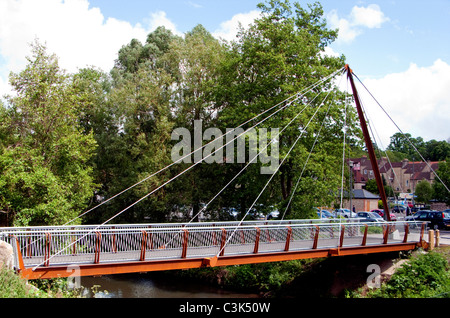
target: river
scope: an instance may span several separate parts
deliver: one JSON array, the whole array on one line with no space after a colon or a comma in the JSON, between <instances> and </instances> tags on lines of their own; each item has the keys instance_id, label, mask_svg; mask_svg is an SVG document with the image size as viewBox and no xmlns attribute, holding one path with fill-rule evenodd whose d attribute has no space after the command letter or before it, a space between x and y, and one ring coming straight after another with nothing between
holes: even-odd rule
<instances>
[{"instance_id":1,"label":"river","mask_svg":"<svg viewBox=\"0 0 450 318\"><path fill-rule=\"evenodd\" d=\"M155 273L148 273L144 274L121 274L97 277L82 277L79 282L85 289L84 297L91 298L95 297L98 298L257 298L258 294L249 294L233 292L210 286L205 283L194 283L191 281L187 282ZM97 294L91 293L91 288L96 286Z\"/></svg>"}]
</instances>

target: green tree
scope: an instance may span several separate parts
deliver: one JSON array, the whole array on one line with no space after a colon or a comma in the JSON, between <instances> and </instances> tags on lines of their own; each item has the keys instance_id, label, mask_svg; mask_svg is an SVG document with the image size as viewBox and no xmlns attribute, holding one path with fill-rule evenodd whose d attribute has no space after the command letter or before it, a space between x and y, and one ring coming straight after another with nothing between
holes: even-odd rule
<instances>
[{"instance_id":1,"label":"green tree","mask_svg":"<svg viewBox=\"0 0 450 318\"><path fill-rule=\"evenodd\" d=\"M32 45L32 57L27 58L29 64L19 74L10 74L10 82L17 95L7 97L8 104L0 112L2 125L2 146L0 150L0 209L8 213L8 219L15 225L37 225L62 224L75 217L86 207L96 187L93 178L93 168L88 164L97 146L91 133L83 134L77 118L78 108L77 97L74 93L69 77L59 68L57 56L47 54L45 46L37 42Z\"/></svg>"},{"instance_id":2,"label":"green tree","mask_svg":"<svg viewBox=\"0 0 450 318\"><path fill-rule=\"evenodd\" d=\"M247 29L239 32L237 41L230 43L230 50L223 68L217 99L221 106L219 118L223 126L233 127L275 105L344 66L344 57L334 58L323 54L325 47L336 39L337 31L327 29L322 7L317 3L304 8L297 2L292 5L287 1L277 1L273 0L257 5L263 14ZM311 105L298 118L296 122L283 132L279 139L281 161L299 134L299 129L304 129L309 120L328 92L329 96L317 117L308 127L304 137L293 150L282 166L271 186L259 200L264 205L279 204L286 205L304 165L322 122L324 127L304 173L292 205L292 210L297 212L306 207L306 211L296 215L298 217L310 212L312 206L330 204L334 199L334 194L340 183L339 163L342 159L344 110L349 101L344 94L338 91L331 83L316 97L317 91L306 95L301 102L294 103L284 111L264 123L261 127L270 128L283 128L310 101ZM240 180L240 186L233 197L242 210L251 204L267 180L267 175L257 175L247 179L247 174ZM347 123L355 122L355 113L349 106ZM347 136L353 138L357 132L352 123ZM329 108L328 116L324 118Z\"/></svg>"},{"instance_id":3,"label":"green tree","mask_svg":"<svg viewBox=\"0 0 450 318\"><path fill-rule=\"evenodd\" d=\"M386 149L398 153L402 153L405 158L411 160L419 158L419 156L414 148L415 147L421 154L425 154L425 143L422 137L413 138L409 133L403 134L399 132L394 134L394 135L390 137L390 143Z\"/></svg>"},{"instance_id":4,"label":"green tree","mask_svg":"<svg viewBox=\"0 0 450 318\"><path fill-rule=\"evenodd\" d=\"M448 189L450 185L450 163L447 159L447 161L441 162L440 161L438 169L436 173L442 181L442 182L437 178L434 180L432 188L433 188L434 198L441 202L445 202L448 205L450 205L450 193Z\"/></svg>"},{"instance_id":5,"label":"green tree","mask_svg":"<svg viewBox=\"0 0 450 318\"><path fill-rule=\"evenodd\" d=\"M203 141L203 132L212 127L217 128L217 106L214 102L214 90L221 75L218 67L223 61L225 57L225 47L216 39L201 25L197 25L191 31L186 33L185 38L173 41L168 52L163 59L174 71L175 89L173 95L172 109L177 127L186 128L195 139L194 123L201 121L202 129L200 137ZM219 189L220 172L224 169L221 164L203 162L181 178L180 183L188 186L182 186L184 195L177 200L179 204L192 206L192 215L196 216L200 210L201 204L210 200ZM181 170L187 168L188 164L180 164L176 166ZM192 139L192 150L197 146ZM203 145L211 140L205 140ZM220 136L211 136L215 138Z\"/></svg>"},{"instance_id":6,"label":"green tree","mask_svg":"<svg viewBox=\"0 0 450 318\"><path fill-rule=\"evenodd\" d=\"M425 150L426 148L425 158L426 160L435 161L442 161L447 159L450 158L450 144L446 141L437 141L433 139L425 143Z\"/></svg>"},{"instance_id":7,"label":"green tree","mask_svg":"<svg viewBox=\"0 0 450 318\"><path fill-rule=\"evenodd\" d=\"M430 183L425 180L421 180L417 185L415 190L416 200L416 201L421 202L426 204L427 203L432 199L433 195L433 190L430 184Z\"/></svg>"}]
</instances>

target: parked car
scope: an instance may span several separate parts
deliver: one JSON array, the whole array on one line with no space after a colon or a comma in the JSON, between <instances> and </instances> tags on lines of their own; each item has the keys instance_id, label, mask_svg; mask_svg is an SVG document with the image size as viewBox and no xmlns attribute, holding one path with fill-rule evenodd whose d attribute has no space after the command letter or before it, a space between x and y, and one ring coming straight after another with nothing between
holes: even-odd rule
<instances>
[{"instance_id":1,"label":"parked car","mask_svg":"<svg viewBox=\"0 0 450 318\"><path fill-rule=\"evenodd\" d=\"M439 211L429 210L421 210L411 216L406 217L405 220L410 221L425 222L429 222L428 227L432 229L450 229L450 210Z\"/></svg>"},{"instance_id":2,"label":"parked car","mask_svg":"<svg viewBox=\"0 0 450 318\"><path fill-rule=\"evenodd\" d=\"M382 223L386 221L378 214L373 212L369 212L363 211L357 213L357 218L360 218L362 222L371 222Z\"/></svg>"},{"instance_id":3,"label":"parked car","mask_svg":"<svg viewBox=\"0 0 450 318\"><path fill-rule=\"evenodd\" d=\"M420 210L422 211L418 211L412 215L406 217L405 220L408 221L416 221L420 218L421 220L425 220L423 219L427 218L428 214L429 211L427 210Z\"/></svg>"},{"instance_id":4,"label":"parked car","mask_svg":"<svg viewBox=\"0 0 450 318\"><path fill-rule=\"evenodd\" d=\"M392 212L397 213L404 213L406 212L406 208L404 206L398 205L396 207L395 205L392 209Z\"/></svg>"},{"instance_id":5,"label":"parked car","mask_svg":"<svg viewBox=\"0 0 450 318\"><path fill-rule=\"evenodd\" d=\"M324 218L325 215L325 218L334 218L334 215L330 212L327 210L323 210L317 209L316 208L317 212L319 218Z\"/></svg>"},{"instance_id":6,"label":"parked car","mask_svg":"<svg viewBox=\"0 0 450 318\"><path fill-rule=\"evenodd\" d=\"M324 214L321 214L318 210L317 213L318 218L327 219L329 218Z\"/></svg>"},{"instance_id":7,"label":"parked car","mask_svg":"<svg viewBox=\"0 0 450 318\"><path fill-rule=\"evenodd\" d=\"M280 214L278 210L274 210L270 212L266 217L267 220L275 219L279 217L279 213Z\"/></svg>"},{"instance_id":8,"label":"parked car","mask_svg":"<svg viewBox=\"0 0 450 318\"><path fill-rule=\"evenodd\" d=\"M373 209L375 210L371 210L371 212L378 213L384 220L384 209ZM390 217L391 221L396 221L397 219L396 215L392 213L390 213Z\"/></svg>"},{"instance_id":9,"label":"parked car","mask_svg":"<svg viewBox=\"0 0 450 318\"><path fill-rule=\"evenodd\" d=\"M346 218L354 218L356 217L356 213L351 211L348 209L335 209L334 213L336 217L341 216L345 217Z\"/></svg>"}]
</instances>

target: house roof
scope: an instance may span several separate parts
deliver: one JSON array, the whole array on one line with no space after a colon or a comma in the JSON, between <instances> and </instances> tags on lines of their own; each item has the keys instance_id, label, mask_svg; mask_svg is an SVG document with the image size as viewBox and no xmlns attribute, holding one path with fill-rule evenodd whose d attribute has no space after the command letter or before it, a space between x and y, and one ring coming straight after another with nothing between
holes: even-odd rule
<instances>
[{"instance_id":1,"label":"house roof","mask_svg":"<svg viewBox=\"0 0 450 318\"><path fill-rule=\"evenodd\" d=\"M379 200L380 198L379 196L368 191L364 189L354 189L352 190L353 194L353 199L370 199ZM344 196L348 197L348 191L346 190L344 190Z\"/></svg>"},{"instance_id":2,"label":"house roof","mask_svg":"<svg viewBox=\"0 0 450 318\"><path fill-rule=\"evenodd\" d=\"M364 189L353 189L353 198L358 199L374 199L378 200L380 198L379 196L368 191Z\"/></svg>"}]
</instances>

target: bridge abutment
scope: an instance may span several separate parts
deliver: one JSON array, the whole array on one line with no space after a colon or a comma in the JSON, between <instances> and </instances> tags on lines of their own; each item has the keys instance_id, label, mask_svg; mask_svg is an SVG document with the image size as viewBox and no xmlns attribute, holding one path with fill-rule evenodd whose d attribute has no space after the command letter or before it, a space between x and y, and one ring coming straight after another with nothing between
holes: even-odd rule
<instances>
[{"instance_id":1,"label":"bridge abutment","mask_svg":"<svg viewBox=\"0 0 450 318\"><path fill-rule=\"evenodd\" d=\"M12 269L14 265L13 251L13 247L8 243L0 240L0 269L4 266L9 269Z\"/></svg>"}]
</instances>

